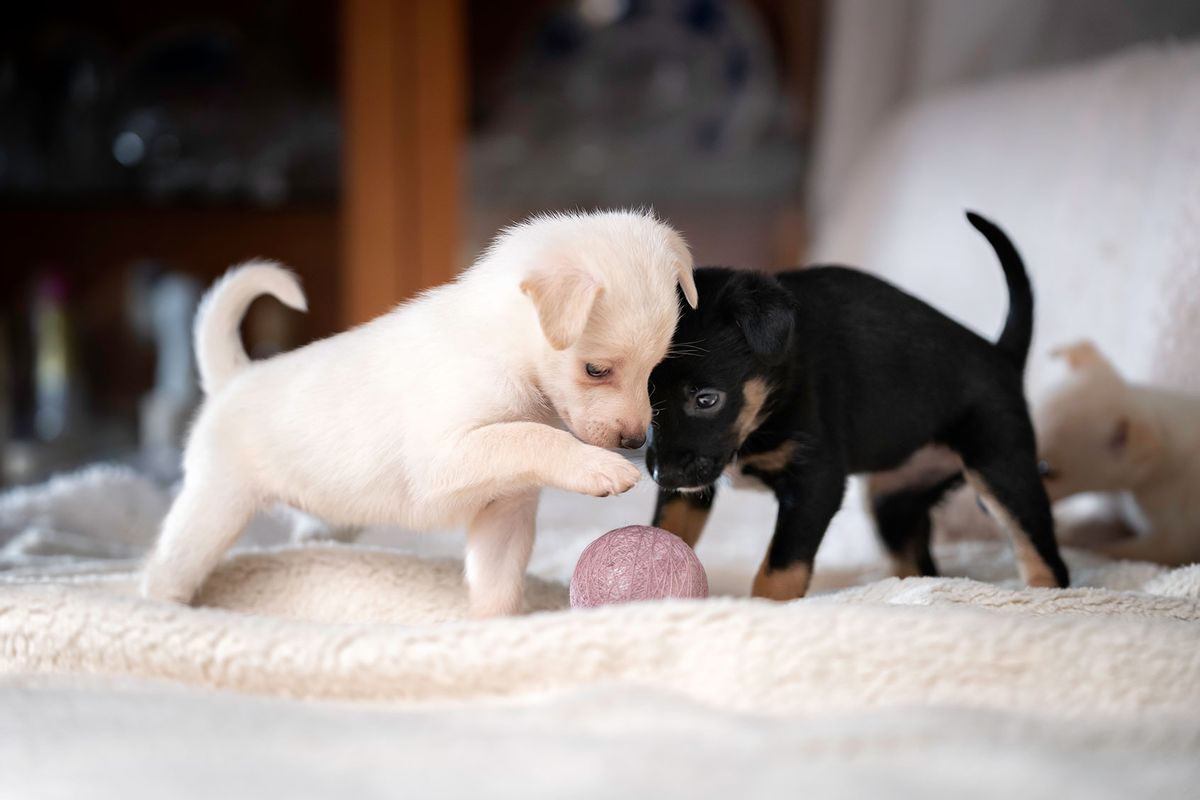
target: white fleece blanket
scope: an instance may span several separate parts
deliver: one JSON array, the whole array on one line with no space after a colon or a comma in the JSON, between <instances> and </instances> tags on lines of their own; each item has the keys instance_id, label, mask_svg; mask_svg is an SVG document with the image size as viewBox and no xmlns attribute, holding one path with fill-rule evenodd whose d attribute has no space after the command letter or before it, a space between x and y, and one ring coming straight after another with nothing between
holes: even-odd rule
<instances>
[{"instance_id":1,"label":"white fleece blanket","mask_svg":"<svg viewBox=\"0 0 1200 800\"><path fill-rule=\"evenodd\" d=\"M244 555L219 572L195 609L148 603L126 594L124 580L19 583L0 589L0 667L29 673L84 672L170 680L239 691L308 697L419 702L509 698L616 682L674 692L725 710L791 715L922 705L1072 717L1093 714L1200 711L1200 568L1154 578L1134 593L1087 588L1059 592L1003 589L967 580L888 580L854 591L785 605L735 598L629 605L588 612L563 610L562 585L532 581L531 606L548 612L508 620L465 622L460 564L424 561L383 551L309 546Z\"/></svg>"},{"instance_id":2,"label":"white fleece blanket","mask_svg":"<svg viewBox=\"0 0 1200 800\"><path fill-rule=\"evenodd\" d=\"M222 566L195 609L150 603L135 597L129 559L97 561L87 541L108 538L73 506L77 498L96 510L90 519L107 526L119 505L131 551L148 541L167 498L127 471L100 468L0 499L0 525L11 532L34 519L36 532L10 538L0 600L0 758L0 797L71 795L82 786L103 786L122 798L264 794L390 796L401 785L421 796L691 796L803 789L818 796L907 790L915 795L1046 796L1077 790L1093 796L1118 796L1149 787L1176 794L1200 780L1200 566L1176 570L1068 554L1079 588L1063 591L1020 589L1008 550L994 542L962 542L938 552L949 579L872 580L884 573L855 502L839 516L817 568L819 595L786 605L724 595L707 601L639 604L588 611L567 610L564 582L582 546L606 528L646 517L652 497L647 487L604 501L551 493L544 506L526 617L484 622L466 621L460 562L444 555L460 546L460 535L371 531L366 545L276 544L245 550ZM726 491L699 550L719 594L742 595L765 544L772 504L764 494ZM283 515L259 520L250 538L279 543L293 526ZM56 540L91 554L87 559L48 558ZM22 548L38 554L23 565Z\"/></svg>"}]
</instances>

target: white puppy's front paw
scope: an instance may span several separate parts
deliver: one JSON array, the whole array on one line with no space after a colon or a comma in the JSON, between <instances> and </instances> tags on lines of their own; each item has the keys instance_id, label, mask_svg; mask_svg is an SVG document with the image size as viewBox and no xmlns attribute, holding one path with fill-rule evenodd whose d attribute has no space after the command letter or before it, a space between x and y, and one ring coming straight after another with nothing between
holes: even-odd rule
<instances>
[{"instance_id":1,"label":"white puppy's front paw","mask_svg":"<svg viewBox=\"0 0 1200 800\"><path fill-rule=\"evenodd\" d=\"M569 477L569 488L573 491L600 497L624 493L633 487L641 478L641 472L637 467L622 456L596 448L594 453L590 450L573 475Z\"/></svg>"}]
</instances>

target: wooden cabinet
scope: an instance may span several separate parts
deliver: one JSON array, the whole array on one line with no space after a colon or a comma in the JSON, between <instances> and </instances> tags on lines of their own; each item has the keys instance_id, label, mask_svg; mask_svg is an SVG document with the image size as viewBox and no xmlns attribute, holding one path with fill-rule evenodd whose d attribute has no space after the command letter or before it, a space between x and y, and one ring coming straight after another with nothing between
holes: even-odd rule
<instances>
[{"instance_id":1,"label":"wooden cabinet","mask_svg":"<svg viewBox=\"0 0 1200 800\"><path fill-rule=\"evenodd\" d=\"M351 324L366 321L425 288L445 282L454 276L460 232L461 176L465 110L463 18L460 4L454 0L431 2L416 0L346 0L343 7L343 122L345 139L341 254L342 320Z\"/></svg>"}]
</instances>

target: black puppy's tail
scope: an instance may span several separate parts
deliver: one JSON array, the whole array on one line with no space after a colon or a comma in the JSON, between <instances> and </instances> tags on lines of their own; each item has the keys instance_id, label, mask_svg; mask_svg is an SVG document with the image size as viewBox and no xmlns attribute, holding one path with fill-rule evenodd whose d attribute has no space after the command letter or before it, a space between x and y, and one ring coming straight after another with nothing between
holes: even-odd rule
<instances>
[{"instance_id":1,"label":"black puppy's tail","mask_svg":"<svg viewBox=\"0 0 1200 800\"><path fill-rule=\"evenodd\" d=\"M968 220L988 241L996 252L1005 274L1009 296L1009 308L1006 323L996 343L997 347L1009 356L1018 369L1024 370L1032 339L1034 304L1033 292L1021 257L1009 238L1000 228L979 214L969 211L965 213Z\"/></svg>"}]
</instances>

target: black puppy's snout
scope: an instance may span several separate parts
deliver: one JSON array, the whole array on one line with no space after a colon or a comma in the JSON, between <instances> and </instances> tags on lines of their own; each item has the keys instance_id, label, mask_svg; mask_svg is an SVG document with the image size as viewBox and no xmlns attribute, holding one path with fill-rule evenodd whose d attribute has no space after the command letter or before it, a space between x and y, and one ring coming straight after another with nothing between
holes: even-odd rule
<instances>
[{"instance_id":1,"label":"black puppy's snout","mask_svg":"<svg viewBox=\"0 0 1200 800\"><path fill-rule=\"evenodd\" d=\"M639 433L630 435L622 435L620 439L620 447L628 449L637 449L644 445L646 441L645 435Z\"/></svg>"},{"instance_id":2,"label":"black puppy's snout","mask_svg":"<svg viewBox=\"0 0 1200 800\"><path fill-rule=\"evenodd\" d=\"M665 464L659 466L653 470L653 476L658 483L663 486L669 488L675 488L686 485L688 481L684 470L674 465Z\"/></svg>"},{"instance_id":3,"label":"black puppy's snout","mask_svg":"<svg viewBox=\"0 0 1200 800\"><path fill-rule=\"evenodd\" d=\"M666 459L652 450L647 455L647 464L656 482L666 488L691 487L709 485L719 476L722 464L715 458L687 453L677 453Z\"/></svg>"}]
</instances>

